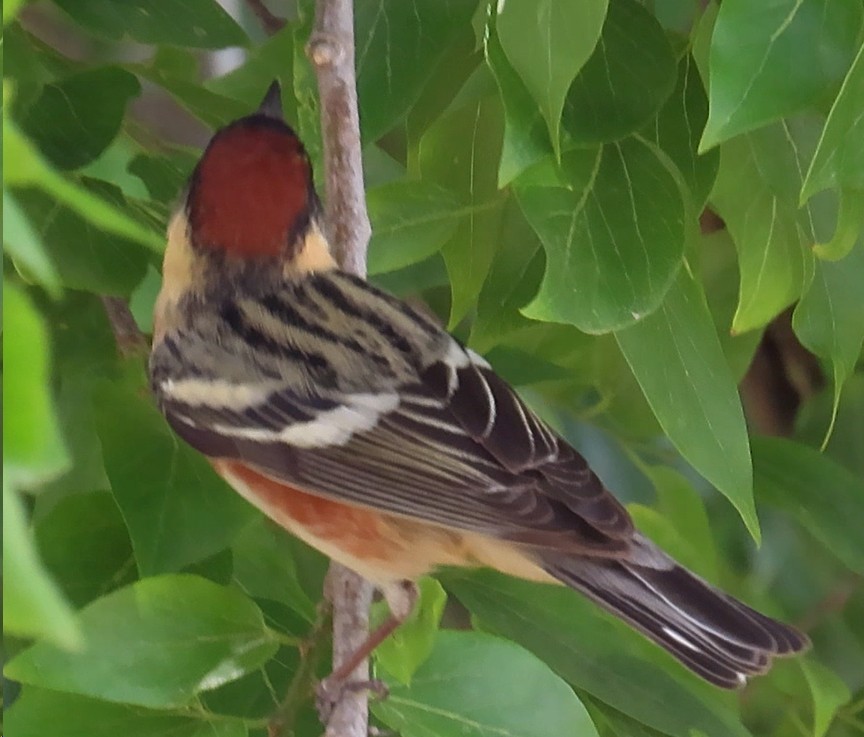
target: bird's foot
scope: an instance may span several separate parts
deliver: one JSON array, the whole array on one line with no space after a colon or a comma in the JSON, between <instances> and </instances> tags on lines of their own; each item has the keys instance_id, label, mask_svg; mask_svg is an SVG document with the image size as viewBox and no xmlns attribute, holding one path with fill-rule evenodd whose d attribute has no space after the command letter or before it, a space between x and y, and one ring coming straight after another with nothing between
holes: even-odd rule
<instances>
[{"instance_id":1,"label":"bird's foot","mask_svg":"<svg viewBox=\"0 0 864 737\"><path fill-rule=\"evenodd\" d=\"M379 679L359 680L352 681L336 678L331 676L321 681L316 688L316 708L322 724L326 725L337 706L347 693L355 693L361 691L367 691L379 700L387 698L389 690L385 683Z\"/></svg>"}]
</instances>

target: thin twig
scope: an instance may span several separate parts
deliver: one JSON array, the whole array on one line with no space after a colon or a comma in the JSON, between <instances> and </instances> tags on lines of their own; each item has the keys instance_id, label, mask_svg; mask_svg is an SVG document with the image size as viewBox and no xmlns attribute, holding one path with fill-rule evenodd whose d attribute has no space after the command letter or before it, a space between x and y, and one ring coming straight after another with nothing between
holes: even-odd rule
<instances>
[{"instance_id":1,"label":"thin twig","mask_svg":"<svg viewBox=\"0 0 864 737\"><path fill-rule=\"evenodd\" d=\"M314 696L314 685L317 665L322 653L329 641L329 631L332 621L330 605L323 603L319 607L316 621L309 635L299 647L300 664L292 679L285 697L276 713L271 717L267 726L268 737L280 737L284 734L295 734L294 726L301 707Z\"/></svg>"},{"instance_id":2,"label":"thin twig","mask_svg":"<svg viewBox=\"0 0 864 737\"><path fill-rule=\"evenodd\" d=\"M354 56L353 13L351 0L317 0L315 24L306 50L316 71L319 92L326 187L326 222L330 239L336 250L337 259L345 270L364 276L366 268L366 250L371 231L365 204Z\"/></svg>"},{"instance_id":3,"label":"thin twig","mask_svg":"<svg viewBox=\"0 0 864 737\"><path fill-rule=\"evenodd\" d=\"M269 35L273 35L282 29L285 25L285 21L274 15L266 6L262 0L245 0L248 7L254 13L261 23L265 31Z\"/></svg>"},{"instance_id":4,"label":"thin twig","mask_svg":"<svg viewBox=\"0 0 864 737\"><path fill-rule=\"evenodd\" d=\"M371 231L365 203L356 84L352 0L317 0L315 22L306 51L316 71L320 101L326 196L325 223L337 260L344 269L363 276L366 270L366 250ZM333 662L335 667L346 660L368 637L368 614L373 587L351 571L332 563L327 582L327 593L333 606ZM368 737L368 694L362 690L346 690L328 719L326 737ZM368 681L368 662L364 662L355 670L351 680Z\"/></svg>"},{"instance_id":5,"label":"thin twig","mask_svg":"<svg viewBox=\"0 0 864 737\"><path fill-rule=\"evenodd\" d=\"M123 358L146 354L150 348L147 338L140 332L127 303L121 298L102 295L101 300L114 335L118 351Z\"/></svg>"}]
</instances>

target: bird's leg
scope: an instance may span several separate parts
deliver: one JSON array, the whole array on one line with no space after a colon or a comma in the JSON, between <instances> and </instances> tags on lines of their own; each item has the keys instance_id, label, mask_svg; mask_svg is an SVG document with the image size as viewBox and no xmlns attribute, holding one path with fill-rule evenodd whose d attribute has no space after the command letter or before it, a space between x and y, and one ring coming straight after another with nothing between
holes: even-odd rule
<instances>
[{"instance_id":1,"label":"bird's leg","mask_svg":"<svg viewBox=\"0 0 864 737\"><path fill-rule=\"evenodd\" d=\"M326 678L319 685L317 690L319 714L324 722L323 716L331 711L343 691L363 689L371 691L381 697L387 696L387 688L381 681L375 680L351 682L347 680L360 663L365 659L410 616L416 604L419 594L417 586L413 581L404 580L382 590L390 611L389 617L367 637L365 641Z\"/></svg>"}]
</instances>

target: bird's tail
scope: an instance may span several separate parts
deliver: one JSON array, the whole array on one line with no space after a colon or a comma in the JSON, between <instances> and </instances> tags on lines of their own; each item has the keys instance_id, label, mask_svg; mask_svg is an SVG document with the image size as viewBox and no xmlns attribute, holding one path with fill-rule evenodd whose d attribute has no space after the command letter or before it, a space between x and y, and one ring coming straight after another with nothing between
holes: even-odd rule
<instances>
[{"instance_id":1,"label":"bird's tail","mask_svg":"<svg viewBox=\"0 0 864 737\"><path fill-rule=\"evenodd\" d=\"M766 673L774 657L790 655L809 647L808 637L796 629L761 614L712 586L674 561L640 535L636 542L637 548L636 562L572 556L564 553L544 553L540 563L550 575L585 595L650 638L707 681L724 688L742 687L749 676Z\"/></svg>"}]
</instances>

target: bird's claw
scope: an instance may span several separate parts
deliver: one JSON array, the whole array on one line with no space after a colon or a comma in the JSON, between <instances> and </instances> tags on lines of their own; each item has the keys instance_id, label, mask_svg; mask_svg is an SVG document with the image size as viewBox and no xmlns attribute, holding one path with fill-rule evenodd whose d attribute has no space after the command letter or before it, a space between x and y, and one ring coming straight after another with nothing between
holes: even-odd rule
<instances>
[{"instance_id":1,"label":"bird's claw","mask_svg":"<svg viewBox=\"0 0 864 737\"><path fill-rule=\"evenodd\" d=\"M351 681L335 678L331 676L319 682L316 688L316 708L322 723L326 725L336 707L346 693L352 693L360 691L367 691L380 700L387 698L389 690L386 684L381 679L357 680Z\"/></svg>"}]
</instances>

